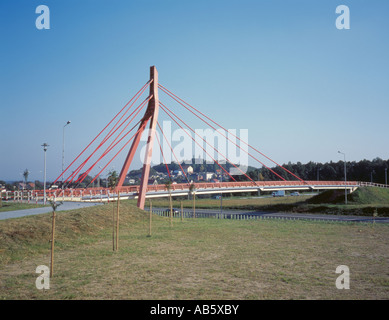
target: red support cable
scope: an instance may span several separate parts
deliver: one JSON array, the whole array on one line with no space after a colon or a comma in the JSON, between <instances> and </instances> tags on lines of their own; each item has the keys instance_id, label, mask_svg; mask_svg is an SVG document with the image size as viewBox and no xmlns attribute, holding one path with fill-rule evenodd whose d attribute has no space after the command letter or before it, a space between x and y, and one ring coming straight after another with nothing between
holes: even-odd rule
<instances>
[{"instance_id":1,"label":"red support cable","mask_svg":"<svg viewBox=\"0 0 389 320\"><path fill-rule=\"evenodd\" d=\"M218 162L211 156L208 153L194 138L193 140L193 137L189 135L192 140L203 149L204 152L211 157L214 162L225 172L236 182L236 179L233 178ZM169 113L165 110L163 105L161 103L161 107L164 112L181 128L184 129L180 126L181 125L174 120ZM184 132L186 132L185 129Z\"/></svg>"},{"instance_id":2,"label":"red support cable","mask_svg":"<svg viewBox=\"0 0 389 320\"><path fill-rule=\"evenodd\" d=\"M81 170L91 158L98 150L102 145L101 143L93 152L72 174L64 181L66 182L71 178L70 182L68 183L72 183L75 177ZM90 168L81 175L79 176L75 182L75 183L79 183L83 181L85 177L86 177L93 167L91 168ZM126 126L119 135L115 139L106 150L108 150L110 147L133 120L135 117L139 112L134 116L134 117ZM130 116L139 108L143 105L141 103L134 111ZM111 137L109 137L106 141L110 138ZM126 120L127 121L128 117Z\"/></svg>"},{"instance_id":3,"label":"red support cable","mask_svg":"<svg viewBox=\"0 0 389 320\"><path fill-rule=\"evenodd\" d=\"M190 111L187 107L175 99L170 95L172 95L192 108L212 122L216 125L220 127L224 130L228 132L230 132L224 128L224 127L214 121L182 99L177 96L167 89L161 85L159 84L160 88L167 94L182 105L188 110ZM238 137L231 133L231 134L241 142L242 142L272 162L301 181L305 183L305 181L282 166L261 152L247 143L243 141ZM248 153L250 156L259 162L278 176L283 180L285 180L285 179L281 177L257 159ZM199 117L201 120L205 122L204 120ZM237 147L241 149L239 146Z\"/></svg>"},{"instance_id":4,"label":"red support cable","mask_svg":"<svg viewBox=\"0 0 389 320\"><path fill-rule=\"evenodd\" d=\"M180 118L166 106L160 102L160 104L166 108L170 112L186 126L193 132L203 140L206 144L210 146L219 154L228 162L230 163L244 175L255 184L256 184L254 180L252 179L238 167L233 163L225 156L221 153L213 146L209 144L206 140L197 133Z\"/></svg>"},{"instance_id":5,"label":"red support cable","mask_svg":"<svg viewBox=\"0 0 389 320\"><path fill-rule=\"evenodd\" d=\"M282 180L286 181L284 178L279 175L274 171L270 168L268 167L262 162L253 156L248 152L244 150L233 141L231 140L223 134L221 133L222 135L236 146L242 151L243 151L249 155L252 158L261 164ZM206 121L189 109L179 101L169 94L170 93L165 92L163 88L161 88L162 90L177 102L180 104L197 117L209 126L216 131L216 128L215 128ZM222 128L225 130L227 129Z\"/></svg>"},{"instance_id":6,"label":"red support cable","mask_svg":"<svg viewBox=\"0 0 389 320\"><path fill-rule=\"evenodd\" d=\"M169 179L171 180L170 170L169 169L165 159L161 145L159 140L158 135L156 135L156 139L160 148L161 153L163 158L164 163L166 167L168 175L169 175ZM159 127L158 121L157 124Z\"/></svg>"},{"instance_id":7,"label":"red support cable","mask_svg":"<svg viewBox=\"0 0 389 320\"><path fill-rule=\"evenodd\" d=\"M95 162L82 176L80 179L75 182L81 183L90 172L101 159L103 158L119 144L129 133L131 133L134 128L139 124L141 120L129 130L117 143L110 148L107 149Z\"/></svg>"},{"instance_id":8,"label":"red support cable","mask_svg":"<svg viewBox=\"0 0 389 320\"><path fill-rule=\"evenodd\" d=\"M63 172L57 177L53 183L54 185L58 180L74 163L89 147L101 134L101 133L105 131L105 130L116 118L128 105L138 94L145 86L149 86L151 82L149 80L127 103L116 115L100 132L83 150Z\"/></svg>"},{"instance_id":9,"label":"red support cable","mask_svg":"<svg viewBox=\"0 0 389 320\"><path fill-rule=\"evenodd\" d=\"M171 150L177 162L183 173L185 177L188 182L188 184L190 183L189 180L186 175L185 172L182 167L173 150L173 149L167 139L160 125L159 126L159 122L157 120L157 124L165 139L169 146L169 147ZM160 101L160 105L162 105L161 103ZM166 112L165 109L164 111Z\"/></svg>"},{"instance_id":10,"label":"red support cable","mask_svg":"<svg viewBox=\"0 0 389 320\"><path fill-rule=\"evenodd\" d=\"M139 113L144 107L147 102L152 98L150 96L149 98L144 100L134 111L131 115L126 118L125 121L127 121L129 117L130 117L134 114L133 113L137 111L137 112L127 125L126 125L115 139L111 143L100 157L83 175L77 179L76 184L77 182L81 183L97 163L108 153L115 147L134 129L136 125L129 131L115 144L114 144L116 140L120 137L123 132L131 123ZM88 161L93 154L87 159ZM137 124L141 123L139 121ZM116 129L120 128L121 124L120 126Z\"/></svg>"},{"instance_id":11,"label":"red support cable","mask_svg":"<svg viewBox=\"0 0 389 320\"><path fill-rule=\"evenodd\" d=\"M117 156L132 140L140 131L144 129L144 127L140 127L134 134L125 144L114 156L102 169L95 177L95 178L92 179L90 183L93 183L94 181L106 168Z\"/></svg>"},{"instance_id":12,"label":"red support cable","mask_svg":"<svg viewBox=\"0 0 389 320\"><path fill-rule=\"evenodd\" d=\"M109 137L105 138L102 143L106 143L104 142L111 138L114 133L127 121L136 110L137 108L120 124L118 128L117 127L113 133L112 130L116 127L116 126L123 118L125 115L131 108L135 103L142 95L144 92L148 87L151 84L152 80L148 82L148 85L143 88L142 91L128 109L117 122L114 126L110 131L109 133L110 135ZM111 133L112 131L112 134L110 134ZM144 103L143 101L142 103ZM147 98L146 99L147 101ZM139 106L138 107L139 109ZM120 134L119 135L120 137Z\"/></svg>"},{"instance_id":13,"label":"red support cable","mask_svg":"<svg viewBox=\"0 0 389 320\"><path fill-rule=\"evenodd\" d=\"M97 152L100 147L105 144L105 142L109 140L113 135L136 111L143 103L147 102L148 100L143 101L141 105L136 108L113 132L111 131L114 129L124 116L130 109L144 92L148 86L144 86L142 91L128 109L122 116L106 136L88 158L78 167L76 171L72 173L72 175L68 177L65 181L66 182L72 176L73 176L70 181L69 183L71 183L75 177L82 169L93 155ZM75 182L78 183L81 177L82 180L86 177L83 175L83 176L78 178ZM151 83L150 81L149 84Z\"/></svg>"}]
</instances>

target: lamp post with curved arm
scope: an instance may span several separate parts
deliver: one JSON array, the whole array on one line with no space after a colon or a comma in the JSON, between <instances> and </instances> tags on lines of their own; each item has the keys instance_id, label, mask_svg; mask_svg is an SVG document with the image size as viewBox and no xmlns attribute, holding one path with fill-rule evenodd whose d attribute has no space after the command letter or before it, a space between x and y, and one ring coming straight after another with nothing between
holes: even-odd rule
<instances>
[{"instance_id":1,"label":"lamp post with curved arm","mask_svg":"<svg viewBox=\"0 0 389 320\"><path fill-rule=\"evenodd\" d=\"M47 147L50 146L46 143L43 143L42 148L43 146L44 154L44 196L43 201L45 205L46 203L46 155Z\"/></svg>"},{"instance_id":2,"label":"lamp post with curved arm","mask_svg":"<svg viewBox=\"0 0 389 320\"><path fill-rule=\"evenodd\" d=\"M65 127L71 123L71 121L67 121L67 122L63 127L63 137L62 154L62 189L64 188L63 184L64 178L64 173L63 175L64 169L64 156L65 140Z\"/></svg>"}]
</instances>

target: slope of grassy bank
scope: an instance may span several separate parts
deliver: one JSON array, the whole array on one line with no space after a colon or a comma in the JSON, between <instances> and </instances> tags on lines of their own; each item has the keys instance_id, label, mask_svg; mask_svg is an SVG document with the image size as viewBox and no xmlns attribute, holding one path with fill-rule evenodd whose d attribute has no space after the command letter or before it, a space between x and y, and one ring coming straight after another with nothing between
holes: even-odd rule
<instances>
[{"instance_id":1,"label":"slope of grassy bank","mask_svg":"<svg viewBox=\"0 0 389 320\"><path fill-rule=\"evenodd\" d=\"M352 193L347 196L349 203L355 205L389 206L389 189L374 187L361 187ZM328 190L308 200L307 203L316 204L335 204L344 203L345 199L344 190Z\"/></svg>"},{"instance_id":2,"label":"slope of grassy bank","mask_svg":"<svg viewBox=\"0 0 389 320\"><path fill-rule=\"evenodd\" d=\"M326 213L339 214L359 215L364 216L372 216L376 213L380 216L389 216L389 189L374 187L361 187L352 193L347 195L348 205L345 205L345 198L344 191L340 190L328 190L308 200L298 208L294 209L299 212L318 212L322 211Z\"/></svg>"},{"instance_id":3,"label":"slope of grassy bank","mask_svg":"<svg viewBox=\"0 0 389 320\"><path fill-rule=\"evenodd\" d=\"M354 192L350 195L350 200L352 203L359 204L364 205L362 204L377 205L384 205L389 206L389 188L385 189L386 188L370 187L362 187L364 188L359 188Z\"/></svg>"},{"instance_id":4,"label":"slope of grassy bank","mask_svg":"<svg viewBox=\"0 0 389 320\"><path fill-rule=\"evenodd\" d=\"M20 259L30 252L33 254L46 252L51 236L52 222L51 213L5 220L0 221L0 264ZM61 247L66 247L72 244L76 240L82 243L84 240L89 241L95 236L98 237L100 231L105 231L108 225L112 226L112 213L116 210L115 203L56 213L56 246ZM122 201L120 207L120 223L125 227L137 221L145 219L145 212L125 201ZM28 247L27 251L23 250Z\"/></svg>"},{"instance_id":5,"label":"slope of grassy bank","mask_svg":"<svg viewBox=\"0 0 389 320\"><path fill-rule=\"evenodd\" d=\"M148 215L123 200L120 207L120 239L118 252L112 252L112 215L114 206L110 204L66 212L58 212L54 275L50 282L50 290L38 290L35 285L37 265L50 265L50 214L0 221L1 250L0 273L0 299L216 299L388 299L389 275L387 271L389 226L385 225L348 224L299 221L259 220L244 221L208 219L175 219L172 228L168 218L153 216L152 236L148 237ZM350 290L338 290L334 284L338 275L334 272L339 265L347 265L351 271Z\"/></svg>"}]
</instances>

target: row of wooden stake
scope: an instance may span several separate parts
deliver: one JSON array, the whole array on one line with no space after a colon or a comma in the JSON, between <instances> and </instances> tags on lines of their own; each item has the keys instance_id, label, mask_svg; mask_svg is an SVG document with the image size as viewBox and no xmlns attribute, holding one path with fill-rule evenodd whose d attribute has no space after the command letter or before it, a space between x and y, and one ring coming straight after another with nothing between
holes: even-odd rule
<instances>
[{"instance_id":1,"label":"row of wooden stake","mask_svg":"<svg viewBox=\"0 0 389 320\"><path fill-rule=\"evenodd\" d=\"M120 194L119 192L116 204L116 211L113 205L113 213L112 217L113 225L113 230L112 234L113 234L112 240L113 244L113 251L118 251L119 247L119 218L120 198ZM55 235L56 208L63 203L58 203L50 201L53 210L52 213L52 226L51 249L50 273L50 277L53 277L54 269L54 257ZM149 232L148 236L151 237L152 233L152 203L150 199L149 222ZM172 203L172 199L173 198L169 197L170 211L170 226L173 227ZM193 197L193 213L195 219L195 197ZM183 204L181 200L181 221L183 221Z\"/></svg>"}]
</instances>

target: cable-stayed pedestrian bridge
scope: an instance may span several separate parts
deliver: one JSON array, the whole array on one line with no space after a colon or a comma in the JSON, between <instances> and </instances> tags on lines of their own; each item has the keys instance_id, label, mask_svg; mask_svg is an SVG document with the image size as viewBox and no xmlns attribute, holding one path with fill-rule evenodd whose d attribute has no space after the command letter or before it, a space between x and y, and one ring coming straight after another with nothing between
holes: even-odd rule
<instances>
[{"instance_id":1,"label":"cable-stayed pedestrian bridge","mask_svg":"<svg viewBox=\"0 0 389 320\"><path fill-rule=\"evenodd\" d=\"M166 197L169 193L176 196L183 195L194 192L198 194L259 192L283 190L294 191L336 189L345 189L352 193L361 183L353 181L305 181L285 165L281 165L243 139L241 139L212 118L182 99L159 83L157 68L153 65L150 69L150 79L124 106L115 116L61 173L52 183L61 187L56 190L45 190L47 197L56 199L71 200L75 199L87 201L110 199L120 194L120 197L138 199L137 206L143 210L146 198ZM216 183L202 182L191 182L192 178L186 174L169 140L168 134L160 124L158 120L159 111L188 136L188 141L193 140L193 146L203 150L207 157L212 160L216 169L219 173L220 181L229 181ZM278 179L278 181L254 181L252 177L241 169L222 148L213 146L191 126L191 120L196 120L217 132L231 145L238 148L240 153L247 155L247 159L259 164L268 175ZM149 185L150 166L154 143L156 151L160 151L166 168L166 172L171 183L168 190L165 184ZM124 184L128 176L130 166L140 145L142 133L147 133L147 142L144 148L144 158L142 172L139 185L125 186ZM112 163L111 162L127 149L127 155L119 175L110 180L112 188L89 188ZM176 184L173 180L167 155L173 155L175 160L187 182ZM159 100L159 92L169 99L169 106ZM90 176L94 176L87 184L87 188L80 188ZM145 99L141 99L142 95L149 88L149 93ZM172 102L179 109L170 108ZM183 120L185 115L190 117L189 121ZM229 169L233 169L236 173L232 175ZM242 177L245 181L239 181Z\"/></svg>"}]
</instances>

